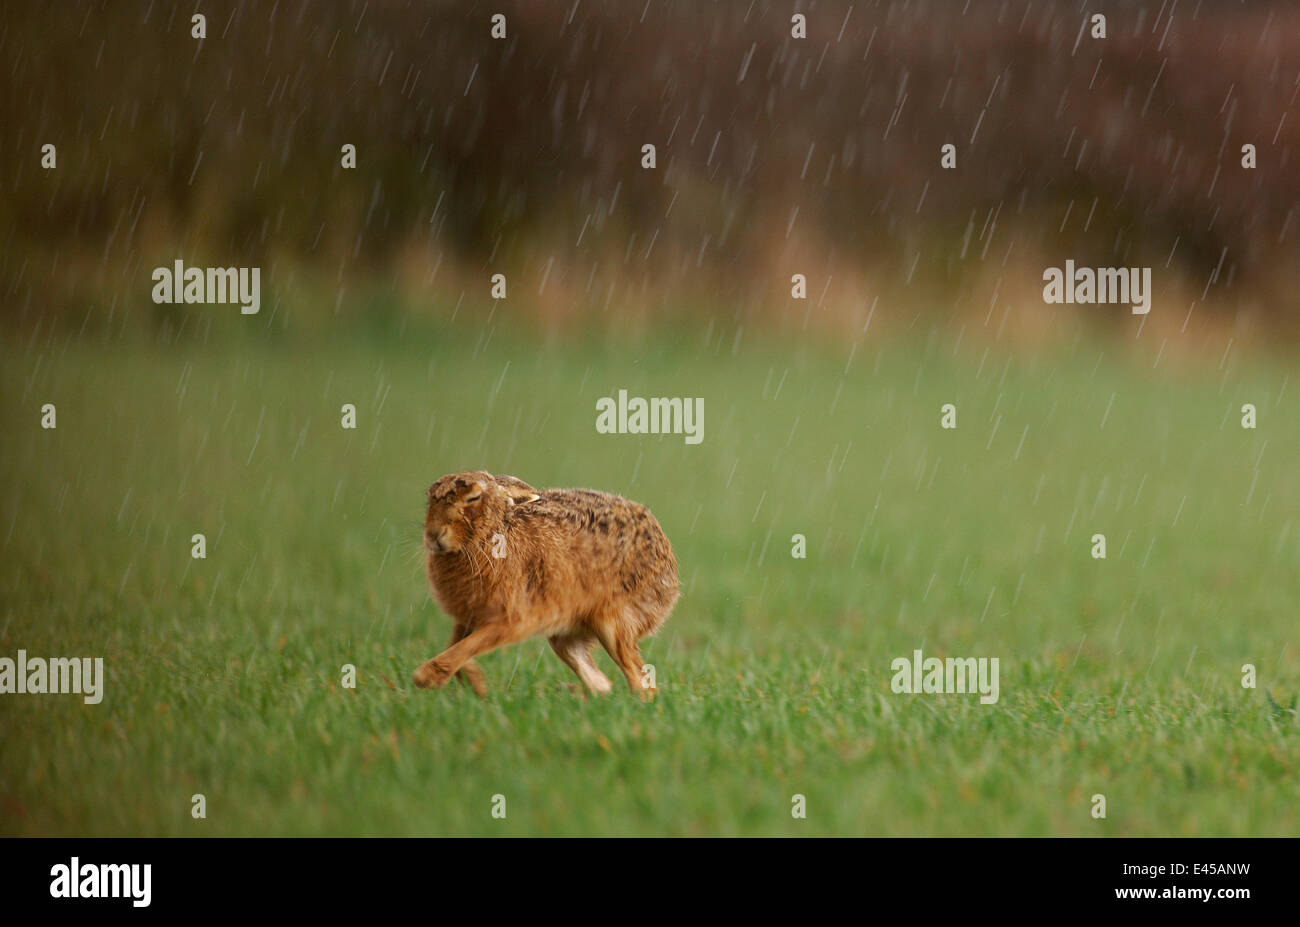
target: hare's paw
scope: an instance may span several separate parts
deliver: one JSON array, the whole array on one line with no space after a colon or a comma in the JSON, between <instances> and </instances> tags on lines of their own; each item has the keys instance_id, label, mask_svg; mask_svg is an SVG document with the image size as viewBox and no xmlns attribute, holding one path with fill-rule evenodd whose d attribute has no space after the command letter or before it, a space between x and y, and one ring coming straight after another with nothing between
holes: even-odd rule
<instances>
[{"instance_id":1,"label":"hare's paw","mask_svg":"<svg viewBox=\"0 0 1300 927\"><path fill-rule=\"evenodd\" d=\"M417 687L426 689L431 688L439 688L445 685L452 674L435 659L427 662L417 669L413 675L413 682Z\"/></svg>"}]
</instances>

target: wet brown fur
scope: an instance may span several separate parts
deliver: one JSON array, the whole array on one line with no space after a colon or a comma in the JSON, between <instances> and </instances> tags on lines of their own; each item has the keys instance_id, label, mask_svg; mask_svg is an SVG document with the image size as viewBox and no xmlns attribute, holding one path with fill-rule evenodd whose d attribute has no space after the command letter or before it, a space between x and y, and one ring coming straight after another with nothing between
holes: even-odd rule
<instances>
[{"instance_id":1,"label":"wet brown fur","mask_svg":"<svg viewBox=\"0 0 1300 927\"><path fill-rule=\"evenodd\" d=\"M554 651L592 692L607 693L612 685L592 660L591 649L598 640L622 671L631 690L652 697L656 690L644 686L638 641L661 628L679 595L675 557L664 532L647 507L612 494L584 489L539 490L514 477L471 471L442 477L430 487L425 526L428 578L433 596L454 621L449 648L414 671L414 684L423 688L440 687L456 674L480 695L486 694L486 680L474 657L501 646L539 635L546 636Z\"/></svg>"}]
</instances>

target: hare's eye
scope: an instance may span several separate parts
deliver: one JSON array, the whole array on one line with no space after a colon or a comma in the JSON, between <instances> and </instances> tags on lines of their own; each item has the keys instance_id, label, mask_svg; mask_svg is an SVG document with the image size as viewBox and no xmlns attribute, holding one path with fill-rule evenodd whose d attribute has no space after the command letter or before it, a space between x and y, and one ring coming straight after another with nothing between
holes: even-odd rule
<instances>
[{"instance_id":1,"label":"hare's eye","mask_svg":"<svg viewBox=\"0 0 1300 927\"><path fill-rule=\"evenodd\" d=\"M468 504L478 501L481 497L483 493L477 493L467 497L463 501Z\"/></svg>"}]
</instances>

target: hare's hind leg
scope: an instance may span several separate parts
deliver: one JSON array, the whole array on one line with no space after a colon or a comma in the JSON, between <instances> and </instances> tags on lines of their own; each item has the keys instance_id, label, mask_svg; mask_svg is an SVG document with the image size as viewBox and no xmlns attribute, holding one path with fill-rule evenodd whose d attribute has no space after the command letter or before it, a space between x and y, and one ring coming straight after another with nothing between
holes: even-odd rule
<instances>
[{"instance_id":1,"label":"hare's hind leg","mask_svg":"<svg viewBox=\"0 0 1300 927\"><path fill-rule=\"evenodd\" d=\"M649 685L647 678L643 676L644 663L636 640L626 633L612 627L608 624L603 624L598 627L598 634L601 644L623 671L630 690L646 699L653 699L658 691Z\"/></svg>"},{"instance_id":2,"label":"hare's hind leg","mask_svg":"<svg viewBox=\"0 0 1300 927\"><path fill-rule=\"evenodd\" d=\"M612 689L612 683L595 665L591 655L591 648L595 642L591 637L567 635L555 635L547 639L555 652L573 671L587 688L595 694L608 694Z\"/></svg>"}]
</instances>

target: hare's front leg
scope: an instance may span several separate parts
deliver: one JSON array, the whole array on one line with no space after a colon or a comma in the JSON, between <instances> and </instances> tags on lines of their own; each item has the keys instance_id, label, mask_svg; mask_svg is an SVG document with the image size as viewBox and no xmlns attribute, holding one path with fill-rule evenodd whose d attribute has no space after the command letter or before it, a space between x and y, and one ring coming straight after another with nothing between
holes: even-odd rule
<instances>
[{"instance_id":1,"label":"hare's front leg","mask_svg":"<svg viewBox=\"0 0 1300 927\"><path fill-rule=\"evenodd\" d=\"M475 657L488 652L500 646L517 641L527 636L511 626L500 622L495 622L477 628L453 644L440 654L417 669L413 675L414 684L421 688L435 688L443 686L457 672Z\"/></svg>"},{"instance_id":2,"label":"hare's front leg","mask_svg":"<svg viewBox=\"0 0 1300 927\"><path fill-rule=\"evenodd\" d=\"M455 675L461 682L470 686L477 696L481 698L486 696L487 690L487 685L484 673L475 660L468 660ZM468 633L467 627L463 624L457 622L454 626L449 646L454 645L466 637Z\"/></svg>"}]
</instances>

